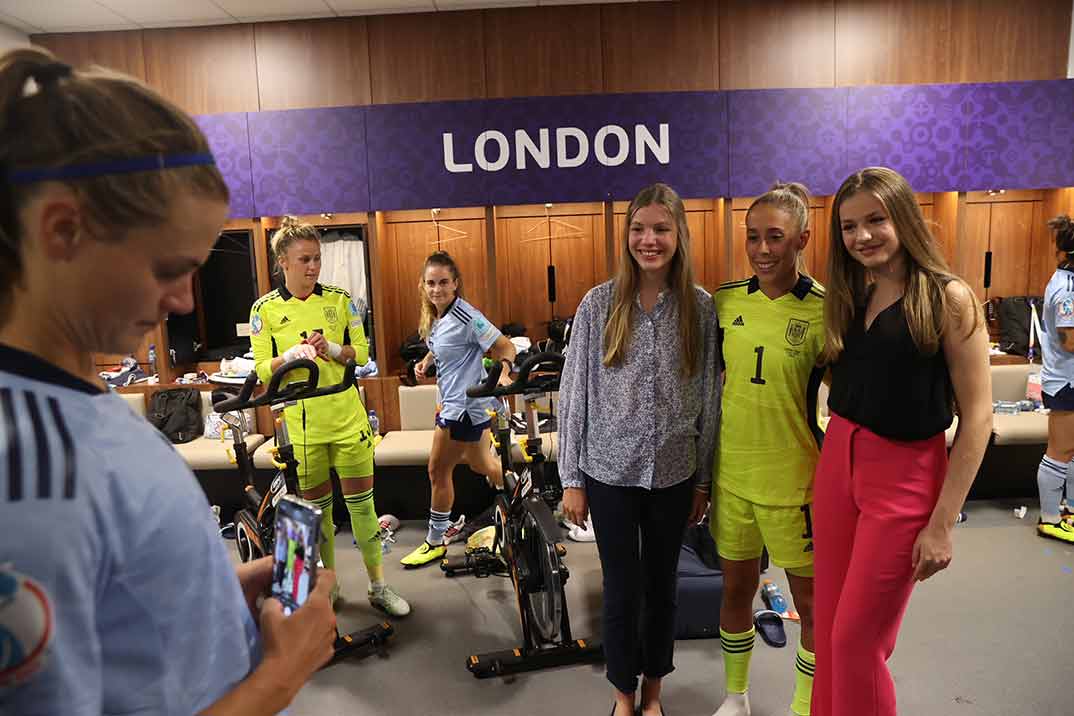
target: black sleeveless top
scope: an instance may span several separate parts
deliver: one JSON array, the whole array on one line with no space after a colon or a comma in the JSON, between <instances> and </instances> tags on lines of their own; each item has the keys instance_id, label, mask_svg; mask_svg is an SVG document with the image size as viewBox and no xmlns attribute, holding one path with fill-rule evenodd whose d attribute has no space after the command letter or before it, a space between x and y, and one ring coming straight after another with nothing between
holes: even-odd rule
<instances>
[{"instance_id":1,"label":"black sleeveless top","mask_svg":"<svg viewBox=\"0 0 1074 716\"><path fill-rule=\"evenodd\" d=\"M833 365L829 405L831 411L882 436L901 441L910 441L926 439L946 430L953 421L954 392L942 346L931 356L923 355L912 341L901 298L877 315L869 329L865 330L865 305L857 308L846 335L844 351Z\"/></svg>"}]
</instances>

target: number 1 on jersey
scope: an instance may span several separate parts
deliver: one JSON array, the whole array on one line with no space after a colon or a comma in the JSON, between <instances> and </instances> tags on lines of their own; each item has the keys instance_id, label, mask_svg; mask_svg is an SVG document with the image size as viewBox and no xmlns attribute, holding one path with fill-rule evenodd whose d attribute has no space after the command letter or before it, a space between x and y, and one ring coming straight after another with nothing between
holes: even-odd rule
<instances>
[{"instance_id":1,"label":"number 1 on jersey","mask_svg":"<svg viewBox=\"0 0 1074 716\"><path fill-rule=\"evenodd\" d=\"M757 355L756 372L755 376L750 379L751 384L763 385L767 383L762 377L762 366L764 350L764 346L759 346L754 349Z\"/></svg>"}]
</instances>

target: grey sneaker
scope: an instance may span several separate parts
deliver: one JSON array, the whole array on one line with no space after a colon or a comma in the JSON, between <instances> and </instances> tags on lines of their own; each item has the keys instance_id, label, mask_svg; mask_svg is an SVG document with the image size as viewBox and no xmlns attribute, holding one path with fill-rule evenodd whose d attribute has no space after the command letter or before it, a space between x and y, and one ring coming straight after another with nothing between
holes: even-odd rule
<instances>
[{"instance_id":1,"label":"grey sneaker","mask_svg":"<svg viewBox=\"0 0 1074 716\"><path fill-rule=\"evenodd\" d=\"M370 604L374 607L393 617L402 617L408 615L411 610L409 603L404 599L388 585L375 590L371 585L368 590L367 594Z\"/></svg>"}]
</instances>

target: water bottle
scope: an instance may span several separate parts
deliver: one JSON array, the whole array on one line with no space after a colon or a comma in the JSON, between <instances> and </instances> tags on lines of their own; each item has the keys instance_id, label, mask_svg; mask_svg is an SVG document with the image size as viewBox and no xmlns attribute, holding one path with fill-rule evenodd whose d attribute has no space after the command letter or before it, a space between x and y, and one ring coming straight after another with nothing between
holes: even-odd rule
<instances>
[{"instance_id":1,"label":"water bottle","mask_svg":"<svg viewBox=\"0 0 1074 716\"><path fill-rule=\"evenodd\" d=\"M788 610L788 605L778 585L769 579L765 579L762 584L761 597L767 608L781 614L785 614Z\"/></svg>"},{"instance_id":2,"label":"water bottle","mask_svg":"<svg viewBox=\"0 0 1074 716\"><path fill-rule=\"evenodd\" d=\"M379 419L374 410L370 410L368 413L368 420L371 430L374 435L380 435L379 426Z\"/></svg>"},{"instance_id":3,"label":"water bottle","mask_svg":"<svg viewBox=\"0 0 1074 716\"><path fill-rule=\"evenodd\" d=\"M956 524L958 524L966 522L968 518L967 513L961 510L956 518Z\"/></svg>"},{"instance_id":4,"label":"water bottle","mask_svg":"<svg viewBox=\"0 0 1074 716\"><path fill-rule=\"evenodd\" d=\"M156 357L155 344L150 344L148 351L148 359L150 370L151 375L157 373L156 364Z\"/></svg>"}]
</instances>

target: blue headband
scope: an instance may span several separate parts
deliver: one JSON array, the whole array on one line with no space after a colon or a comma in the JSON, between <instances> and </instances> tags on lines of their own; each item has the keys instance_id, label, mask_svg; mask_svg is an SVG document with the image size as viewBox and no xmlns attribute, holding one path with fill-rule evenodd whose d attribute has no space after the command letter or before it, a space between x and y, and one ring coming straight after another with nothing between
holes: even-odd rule
<instances>
[{"instance_id":1,"label":"blue headband","mask_svg":"<svg viewBox=\"0 0 1074 716\"><path fill-rule=\"evenodd\" d=\"M111 175L202 165L214 165L215 161L211 153L156 155L84 164L77 164L57 167L37 168L10 171L7 176L10 183L17 185L53 180L83 179Z\"/></svg>"}]
</instances>

